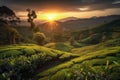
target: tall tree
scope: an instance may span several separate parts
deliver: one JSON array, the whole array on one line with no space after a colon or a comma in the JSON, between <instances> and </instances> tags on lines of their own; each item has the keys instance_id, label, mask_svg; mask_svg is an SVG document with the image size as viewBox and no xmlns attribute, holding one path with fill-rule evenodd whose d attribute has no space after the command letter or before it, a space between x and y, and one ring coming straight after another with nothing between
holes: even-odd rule
<instances>
[{"instance_id":1,"label":"tall tree","mask_svg":"<svg viewBox=\"0 0 120 80\"><path fill-rule=\"evenodd\" d=\"M34 19L37 18L36 12L34 10L28 9L27 8L28 13L27 17L28 15L28 22L30 23L32 31L35 27Z\"/></svg>"}]
</instances>

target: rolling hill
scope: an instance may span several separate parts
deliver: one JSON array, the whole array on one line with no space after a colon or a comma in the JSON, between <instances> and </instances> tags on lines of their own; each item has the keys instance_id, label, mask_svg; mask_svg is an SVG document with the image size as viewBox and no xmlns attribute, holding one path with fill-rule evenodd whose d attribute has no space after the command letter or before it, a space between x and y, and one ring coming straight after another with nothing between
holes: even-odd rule
<instances>
[{"instance_id":1,"label":"rolling hill","mask_svg":"<svg viewBox=\"0 0 120 80\"><path fill-rule=\"evenodd\" d=\"M72 32L70 36L75 38L76 44L77 44L77 48L73 45L68 45L69 41L67 41L63 43L50 43L43 46L38 45L34 44L23 44L5 45L1 45L0 48L0 80L120 80L120 76L119 78L120 72L120 20L118 19L120 16L109 16L105 17L102 17L86 19L73 20L64 22L56 22L58 25L57 29L61 32L62 28L65 28L73 31L70 32ZM16 27L17 30L26 38L30 38L32 37L32 33L29 29L28 27ZM49 29L45 27L48 27L46 23L43 24L39 26L42 28L40 29L44 28L43 31ZM5 27L1 26L3 27L0 27L1 32L5 32ZM2 38L1 41L3 41ZM108 22L105 21L107 20Z\"/></svg>"},{"instance_id":2,"label":"rolling hill","mask_svg":"<svg viewBox=\"0 0 120 80\"><path fill-rule=\"evenodd\" d=\"M118 38L120 37L120 25L119 27L120 23L120 20L118 20L120 19L116 20L103 24L99 26L88 29L77 31L73 32L72 35L75 39L75 41L76 39L79 43L88 45L95 44L99 43L106 40Z\"/></svg>"},{"instance_id":3,"label":"rolling hill","mask_svg":"<svg viewBox=\"0 0 120 80\"><path fill-rule=\"evenodd\" d=\"M78 20L80 18L74 17L66 17L68 18L64 18L59 20L60 22L64 22L72 20Z\"/></svg>"},{"instance_id":4,"label":"rolling hill","mask_svg":"<svg viewBox=\"0 0 120 80\"><path fill-rule=\"evenodd\" d=\"M103 79L112 80L119 80L120 64L120 59L119 55L120 51L120 39L116 39L118 40L112 40L102 43L101 43L97 45L89 46L73 50L73 53L75 53L79 54L79 57L75 58L52 68L46 70L37 74L38 79L41 80L70 80L74 79L76 80L81 78L81 80L89 79L96 80L100 78L100 80L105 80ZM102 77L102 74L106 75ZM91 78L89 77L92 76Z\"/></svg>"},{"instance_id":5,"label":"rolling hill","mask_svg":"<svg viewBox=\"0 0 120 80\"><path fill-rule=\"evenodd\" d=\"M114 15L110 16L98 17L93 18L83 19L69 20L64 22L56 21L55 24L57 25L54 30L54 31L51 32L57 32L66 31L70 33L71 32L73 32L86 29L91 29L92 27L96 27L101 25L104 24L105 24L112 21L119 19L120 17L119 15ZM28 26L19 26L15 28L19 31L19 33L23 35L23 37L25 37L30 38L32 34L31 31ZM49 23L47 22L48 23L43 23L37 26L39 27L41 32L43 32L48 36L52 35L51 34ZM25 23L21 23L22 25ZM0 28L2 28L1 26Z\"/></svg>"},{"instance_id":6,"label":"rolling hill","mask_svg":"<svg viewBox=\"0 0 120 80\"><path fill-rule=\"evenodd\" d=\"M0 47L0 79L3 80L9 79L12 80L24 80L22 79L28 80L32 78L33 77L35 77L31 75L35 75L38 71L40 72L46 70L48 68L55 66L59 64L67 61L73 58L78 57L78 55L69 53L56 50L32 44L23 44L19 45L15 45L5 46Z\"/></svg>"},{"instance_id":7,"label":"rolling hill","mask_svg":"<svg viewBox=\"0 0 120 80\"><path fill-rule=\"evenodd\" d=\"M89 79L95 80L100 78L100 80L105 80L103 79L112 80L119 80L120 66L120 39L118 38L119 39L114 39L103 42L99 44L88 46L87 46L80 48L76 48L72 49L72 53L64 52L65 51L60 51L53 49L40 46L33 44L25 44L2 46L0 48L0 79L4 80L8 79L15 80L24 80L22 79L29 80L69 80L81 78L82 80L91 78Z\"/></svg>"},{"instance_id":8,"label":"rolling hill","mask_svg":"<svg viewBox=\"0 0 120 80\"><path fill-rule=\"evenodd\" d=\"M115 20L120 19L120 15L112 15L110 16L96 17L86 19L82 19L70 20L63 22L58 21L54 22L57 24L57 27L67 30L68 30L71 31L69 30L76 31L76 30L79 31L77 30L88 29L89 28L98 26L102 24L110 22ZM44 33L46 29L49 29L49 23L44 23L40 25L39 25L41 29L41 31L44 31Z\"/></svg>"}]
</instances>

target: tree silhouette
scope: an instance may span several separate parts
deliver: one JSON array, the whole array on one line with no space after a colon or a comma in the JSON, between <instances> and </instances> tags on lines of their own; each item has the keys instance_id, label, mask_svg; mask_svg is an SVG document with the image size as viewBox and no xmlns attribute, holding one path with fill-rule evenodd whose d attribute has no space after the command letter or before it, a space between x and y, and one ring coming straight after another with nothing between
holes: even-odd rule
<instances>
[{"instance_id":1,"label":"tree silhouette","mask_svg":"<svg viewBox=\"0 0 120 80\"><path fill-rule=\"evenodd\" d=\"M28 18L28 22L30 23L31 27L31 29L34 29L35 27L34 19L37 18L36 12L35 11L28 8L27 10L28 12L28 16L27 14Z\"/></svg>"},{"instance_id":2,"label":"tree silhouette","mask_svg":"<svg viewBox=\"0 0 120 80\"><path fill-rule=\"evenodd\" d=\"M14 11L5 6L1 6L0 9L0 20L4 21L9 25L15 25L20 22L20 18L16 16L14 12L12 12Z\"/></svg>"},{"instance_id":3,"label":"tree silhouette","mask_svg":"<svg viewBox=\"0 0 120 80\"><path fill-rule=\"evenodd\" d=\"M5 39L5 41L6 39L8 44L12 44L16 43L16 37L17 39L20 35L18 31L14 28L15 24L16 26L19 21L20 23L20 18L18 18L14 12L12 12L14 11L5 6L1 6L0 9L0 24L1 28L0 26L1 31L1 35L2 37L1 38ZM2 38L5 37L4 34L5 36L6 34L6 38Z\"/></svg>"}]
</instances>

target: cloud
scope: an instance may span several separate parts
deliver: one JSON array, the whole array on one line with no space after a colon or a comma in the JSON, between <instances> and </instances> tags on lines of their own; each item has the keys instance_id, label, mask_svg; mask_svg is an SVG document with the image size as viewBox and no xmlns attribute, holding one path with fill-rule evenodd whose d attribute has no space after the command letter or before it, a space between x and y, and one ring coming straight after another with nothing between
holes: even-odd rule
<instances>
[{"instance_id":1,"label":"cloud","mask_svg":"<svg viewBox=\"0 0 120 80\"><path fill-rule=\"evenodd\" d=\"M116 1L111 4L120 4L120 1Z\"/></svg>"},{"instance_id":2,"label":"cloud","mask_svg":"<svg viewBox=\"0 0 120 80\"><path fill-rule=\"evenodd\" d=\"M69 11L90 11L99 10L103 10L113 8L120 8L119 0L23 0L25 1L21 0L1 0L2 4L8 6L13 9L16 10L25 10L26 8L30 8L41 11L53 10L60 11L69 12L67 11L71 12ZM86 7L90 7L86 9L85 9ZM83 9L84 7L84 10Z\"/></svg>"}]
</instances>

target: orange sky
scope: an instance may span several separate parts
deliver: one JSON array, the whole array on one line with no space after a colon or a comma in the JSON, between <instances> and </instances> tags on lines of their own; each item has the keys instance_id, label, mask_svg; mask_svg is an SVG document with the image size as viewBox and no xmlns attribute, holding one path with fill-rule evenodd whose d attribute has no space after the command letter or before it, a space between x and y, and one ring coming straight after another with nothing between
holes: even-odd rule
<instances>
[{"instance_id":1,"label":"orange sky","mask_svg":"<svg viewBox=\"0 0 120 80\"><path fill-rule=\"evenodd\" d=\"M29 8L35 10L37 12L38 18L35 20L47 20L51 18L52 17L54 17L54 20L58 20L63 18L70 17L87 18L93 17L95 16L99 16L116 15L116 14L120 15L120 0L0 0L0 6L6 6L15 11L18 16L22 19L27 19L27 13L26 9Z\"/></svg>"},{"instance_id":2,"label":"orange sky","mask_svg":"<svg viewBox=\"0 0 120 80\"><path fill-rule=\"evenodd\" d=\"M51 14L55 15L55 20L57 20L68 17L72 17L85 18L89 18L95 16L102 16L113 15L111 14L115 15L116 12L117 15L120 14L120 8L116 8L112 9L100 10L91 11L79 12L71 12L73 11L69 12L64 12L60 11L62 12L52 11L41 11L43 12L37 11L37 17L38 15L37 20L48 20L48 15L52 15ZM22 19L27 19L27 15L26 17L27 13L26 11L22 12L21 13L20 11L15 13ZM81 10L86 10L87 8L86 9L82 8L84 9L81 8Z\"/></svg>"}]
</instances>

